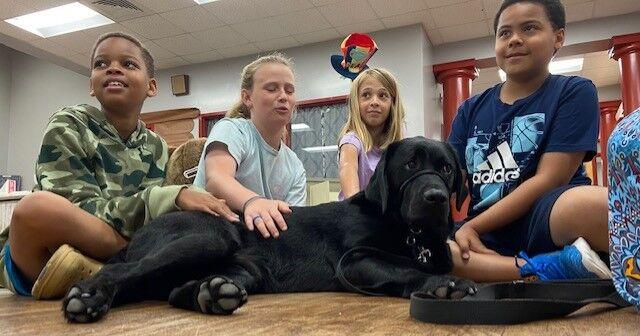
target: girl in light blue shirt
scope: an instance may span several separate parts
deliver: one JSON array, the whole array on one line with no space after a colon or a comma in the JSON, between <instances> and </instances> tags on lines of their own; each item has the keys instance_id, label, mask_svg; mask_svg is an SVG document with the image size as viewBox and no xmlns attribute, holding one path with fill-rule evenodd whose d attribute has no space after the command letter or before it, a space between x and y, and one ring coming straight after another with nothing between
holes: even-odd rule
<instances>
[{"instance_id":1,"label":"girl in light blue shirt","mask_svg":"<svg viewBox=\"0 0 640 336\"><path fill-rule=\"evenodd\" d=\"M290 121L296 104L294 77L290 60L280 53L258 58L244 68L241 77L241 99L231 109L224 118L215 125L208 137L199 165L194 185L203 187L217 197L225 200L231 209L243 213L245 222L249 230L257 229L265 238L279 236L279 232L288 228L282 215L291 211L288 205L304 205L306 200L306 174L302 163L296 155L283 141L287 125Z\"/></svg>"}]
</instances>

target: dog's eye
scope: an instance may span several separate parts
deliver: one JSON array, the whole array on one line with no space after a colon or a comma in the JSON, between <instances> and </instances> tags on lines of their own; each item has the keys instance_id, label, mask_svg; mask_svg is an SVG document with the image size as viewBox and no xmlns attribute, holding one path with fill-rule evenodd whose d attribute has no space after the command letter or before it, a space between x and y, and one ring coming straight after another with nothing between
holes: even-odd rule
<instances>
[{"instance_id":1,"label":"dog's eye","mask_svg":"<svg viewBox=\"0 0 640 336\"><path fill-rule=\"evenodd\" d=\"M412 170L417 168L418 166L417 160L414 156L411 160L406 163L406 166L407 168Z\"/></svg>"},{"instance_id":2,"label":"dog's eye","mask_svg":"<svg viewBox=\"0 0 640 336\"><path fill-rule=\"evenodd\" d=\"M441 169L442 173L446 174L447 175L451 174L452 170L452 167L448 164L444 164Z\"/></svg>"}]
</instances>

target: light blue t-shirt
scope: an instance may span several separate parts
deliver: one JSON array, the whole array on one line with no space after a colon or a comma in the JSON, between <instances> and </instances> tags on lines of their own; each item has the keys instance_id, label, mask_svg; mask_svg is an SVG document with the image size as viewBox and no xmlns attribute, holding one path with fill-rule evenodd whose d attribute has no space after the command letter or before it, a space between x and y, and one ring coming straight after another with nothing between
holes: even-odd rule
<instances>
[{"instance_id":1,"label":"light blue t-shirt","mask_svg":"<svg viewBox=\"0 0 640 336\"><path fill-rule=\"evenodd\" d=\"M262 137L250 119L240 118L223 118L215 124L209 135L204 147L194 182L195 186L205 188L205 157L207 147L213 142L219 142L225 144L230 155L235 159L237 166L235 178L242 185L260 195L273 200L281 200L291 205L300 206L306 205L306 174L302 163L294 152L282 142L278 151L272 148Z\"/></svg>"}]
</instances>

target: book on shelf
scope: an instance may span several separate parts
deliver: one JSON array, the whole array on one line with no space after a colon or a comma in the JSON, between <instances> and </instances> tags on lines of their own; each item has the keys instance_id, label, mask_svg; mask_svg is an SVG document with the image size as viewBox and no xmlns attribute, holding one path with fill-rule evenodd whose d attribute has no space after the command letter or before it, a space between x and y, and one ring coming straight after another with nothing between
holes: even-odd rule
<instances>
[{"instance_id":1,"label":"book on shelf","mask_svg":"<svg viewBox=\"0 0 640 336\"><path fill-rule=\"evenodd\" d=\"M18 191L21 191L21 175L0 175L0 194L6 194Z\"/></svg>"}]
</instances>

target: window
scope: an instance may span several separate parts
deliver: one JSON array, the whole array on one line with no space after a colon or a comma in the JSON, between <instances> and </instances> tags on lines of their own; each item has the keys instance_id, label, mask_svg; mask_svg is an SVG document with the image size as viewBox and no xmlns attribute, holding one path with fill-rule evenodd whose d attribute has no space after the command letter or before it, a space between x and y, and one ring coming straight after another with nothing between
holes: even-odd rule
<instances>
[{"instance_id":1,"label":"window","mask_svg":"<svg viewBox=\"0 0 640 336\"><path fill-rule=\"evenodd\" d=\"M199 122L199 137L208 137L209 134L215 123L224 117L226 112L213 112L200 115Z\"/></svg>"},{"instance_id":2,"label":"window","mask_svg":"<svg viewBox=\"0 0 640 336\"><path fill-rule=\"evenodd\" d=\"M308 179L333 179L338 178L338 136L347 119L348 109L345 96L305 102L299 104L298 111L291 124L291 147L303 163Z\"/></svg>"},{"instance_id":3,"label":"window","mask_svg":"<svg viewBox=\"0 0 640 336\"><path fill-rule=\"evenodd\" d=\"M339 133L346 121L348 115L347 96L333 97L299 102L296 114L290 125L290 136L285 143L295 152L302 162L306 171L308 179L338 179L338 150L337 146ZM200 115L199 137L208 137L210 131L218 120L224 118L225 112L214 112Z\"/></svg>"}]
</instances>

